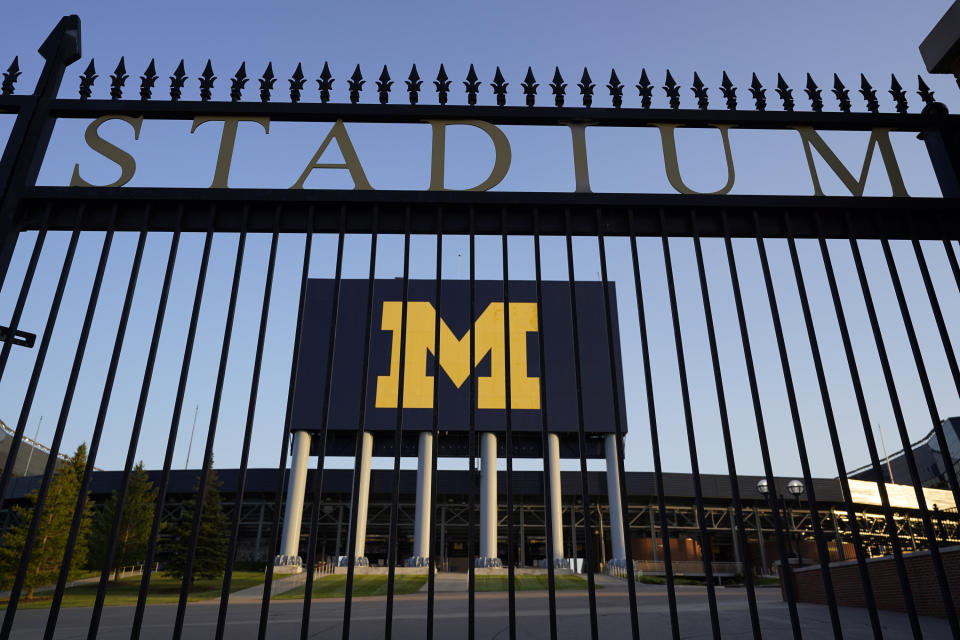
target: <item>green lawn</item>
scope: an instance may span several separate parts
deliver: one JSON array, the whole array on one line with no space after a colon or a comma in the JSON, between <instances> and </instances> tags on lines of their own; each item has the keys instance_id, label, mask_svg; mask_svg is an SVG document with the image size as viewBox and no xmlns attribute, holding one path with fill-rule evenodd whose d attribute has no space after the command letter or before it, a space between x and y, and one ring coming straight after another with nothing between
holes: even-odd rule
<instances>
[{"instance_id":1,"label":"green lawn","mask_svg":"<svg viewBox=\"0 0 960 640\"><path fill-rule=\"evenodd\" d=\"M162 574L151 575L150 588L147 600L148 604L175 603L179 600L180 580ZM105 605L131 605L137 602L141 579L137 576L108 583ZM62 607L88 607L94 604L98 585L94 583L67 588L62 601ZM212 599L220 596L222 585L222 579L196 579L188 597L189 601ZM263 583L264 573L259 571L235 571L232 576L231 585L232 592ZM21 599L17 608L27 609L48 608L52 600L52 592L43 592L29 600ZM6 600L0 600L0 608L6 605Z\"/></svg>"},{"instance_id":2,"label":"green lawn","mask_svg":"<svg viewBox=\"0 0 960 640\"><path fill-rule=\"evenodd\" d=\"M338 574L321 577L315 580L312 592L312 598L340 598L345 596L346 574ZM353 596L370 596L387 595L387 575L355 575L353 585ZM396 575L394 583L394 594L416 593L427 581L427 575ZM303 599L305 587L300 586L292 590L273 596L277 599Z\"/></svg>"},{"instance_id":3,"label":"green lawn","mask_svg":"<svg viewBox=\"0 0 960 640\"><path fill-rule=\"evenodd\" d=\"M508 575L477 575L475 579L477 592L508 591ZM519 591L524 590L545 590L549 589L548 576L544 575L515 575L515 589ZM555 588L558 590L587 589L587 581L579 576L571 575L555 575Z\"/></svg>"}]
</instances>

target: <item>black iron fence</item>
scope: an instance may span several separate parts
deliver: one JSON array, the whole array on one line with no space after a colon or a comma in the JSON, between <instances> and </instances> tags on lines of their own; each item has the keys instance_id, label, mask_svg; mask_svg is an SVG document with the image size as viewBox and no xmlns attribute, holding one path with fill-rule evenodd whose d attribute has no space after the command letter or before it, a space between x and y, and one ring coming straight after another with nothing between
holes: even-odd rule
<instances>
[{"instance_id":1,"label":"black iron fence","mask_svg":"<svg viewBox=\"0 0 960 640\"><path fill-rule=\"evenodd\" d=\"M768 111L766 88L753 75L746 101L725 73L720 86L724 110L710 110L707 86L695 75L692 88L698 109L680 109L680 87L668 71L662 90L668 108L655 107L660 92L644 71L636 87L637 108L614 71L606 85L611 106L602 106L586 69L577 85L581 106L566 106L568 88L558 69L550 84L553 106L537 106L539 86L531 70L522 83L523 106L506 106L508 84L498 70L491 85L498 106L476 105L483 84L471 67L464 83L466 105L442 66L435 81L424 83L414 66L400 93L385 66L375 85L379 104L360 103L365 81L358 66L347 82L351 105L329 102L334 80L325 64L314 91L300 65L289 81L289 102L272 101L282 92L270 64L259 81L258 103L242 101L249 78L243 65L230 81L230 102L215 100L215 74L209 61L199 77L200 102L180 100L188 74L182 61L170 78L169 99L159 97L157 66L151 60L133 100L123 96L129 76L122 60L110 77L110 100L95 99L97 72L91 60L80 78L79 98L57 98L65 68L80 58L79 19L65 17L39 51L47 60L33 95L16 95L17 61L4 73L0 111L17 115L0 166L0 281L15 302L5 314L0 376L14 349L28 348L20 322L48 241L57 233L69 237L42 326L0 482L0 494L5 496L45 365L82 235L102 231L103 239L79 331L44 473L5 611L0 637L11 635L37 531L81 372L112 246L119 234L136 234L135 247L62 564L43 634L54 637L108 411L147 244L159 232L169 233L169 247L120 484L117 509L88 626L88 637L98 636L125 497L128 493L163 328L173 315L188 319L157 500L130 637L140 637L185 397L215 237L226 232L238 235L210 414L205 432L197 504L204 502L220 414L224 388L249 235L270 235L242 444L239 477L214 637L224 637L255 412L281 236L303 237L297 317L269 540L278 549L303 311L316 234L334 234L334 295L329 317L335 331L347 236L369 235L368 302L373 298L379 243L385 235L403 235L402 302L408 300L412 236L436 237L436 298L439 309L446 239L466 238L472 318L476 318L477 237L499 237L504 303L512 298L508 237L532 237L530 257L539 296L544 278L542 237L562 237L567 281L575 281L574 237L595 238L600 282L608 283L611 238L629 239L621 257L631 274L620 295L636 304L640 349L622 356L641 364L644 383L626 396L643 396L656 484L656 508L670 630L677 638L683 627L674 576L660 440L665 425L684 425L694 489L695 518L711 631L718 638L724 626L704 503L693 396L705 389L688 366L679 287L697 288L713 377L705 392L715 398L749 618L755 638L765 631L747 541L749 515L738 479L728 397L731 390L720 349L733 344L744 373L767 486L776 486L771 449L785 446L797 450L832 632L841 638L843 629L831 579L829 541L809 459L833 455L869 621L876 638L883 636L859 514L847 480L850 451L841 444L832 378L819 340L825 320L811 309L809 271L802 263L814 254L825 277L831 332L837 331L872 470L884 477L871 419L875 403L889 403L907 463L936 586L952 634L960 637L953 585L941 557L941 536L923 491L897 374L915 376L941 454L945 481L956 505L960 491L933 379L917 326L932 319L954 388L960 393L960 375L949 323L928 259L946 260L953 286L960 288L960 267L956 254L960 120L948 114L920 78L915 104L894 77L889 92L894 112L882 111L877 91L861 76L860 91L867 113L854 113L849 90L835 76L832 90L840 112L825 112L822 92L808 75L803 89L812 110L798 111L800 99L780 76L775 89L781 109ZM497 124L554 125L587 121L596 126L674 124L754 128L918 132L928 148L943 198L475 192L38 187L35 181L56 119L93 119L107 114L149 119L191 120L202 115L264 117L277 121L416 122L432 119L471 119ZM590 636L600 635L596 575L603 558L593 557L598 524L587 484L587 449L583 397L578 395L578 452ZM518 636L512 411L505 411L507 525L508 632ZM897 523L884 483L876 485L912 635L922 635ZM190 309L167 305L184 234L202 234L203 242ZM891 289L905 333L910 361L894 360L875 299L878 277ZM384 636L397 632L394 620L400 489L396 483L390 508ZM644 286L649 250L665 276L667 332L650 336L651 304ZM797 377L811 372L829 443L807 439ZM320 508L311 510L300 636L309 637ZM202 515L196 508L179 599L171 627L175 638L183 633ZM683 419L658 412L654 372L675 362ZM787 405L784 413L772 413L761 392L756 362L762 358L780 370ZM751 318L744 297L742 255L747 249L758 266L763 319ZM779 302L785 277L799 304L806 344L786 335ZM852 336L867 335L885 386L865 389L863 361ZM434 637L436 519L431 521L425 634ZM837 255L852 265L857 301L866 318L848 319L849 300L838 283ZM793 635L804 635L790 562L783 562L783 590ZM773 490L767 495L781 559L790 557L784 506ZM350 637L356 553L351 535L340 634ZM731 284L722 290L709 282L704 243L716 242ZM642 636L635 571L622 571L632 637ZM557 570L546 561L549 635L564 635L558 621ZM613 321L618 312L605 285L602 310L613 377L617 377ZM312 496L322 496L328 416L321 416ZM621 397L613 392L618 478L626 487ZM472 639L477 631L475 571L469 561L465 634ZM267 562L257 635L269 632L273 565ZM678 282L674 253L692 245L696 282ZM581 383L577 288L570 287L575 377ZM720 296L736 315L735 331L720 333L713 311ZM905 247L922 284L923 307L903 281ZM476 484L468 495L467 559L475 555ZM757 354L752 323L762 321L774 337L774 352ZM366 399L372 314L366 315L361 396ZM17 245L28 257L21 278L8 281L8 267ZM650 340L669 342L675 354L666 365L654 362ZM478 436L472 411L467 452L471 477L475 474ZM778 279L771 265L771 246L787 253L790 269ZM359 491L363 408L357 427L353 496ZM541 407L552 379L541 346L539 356ZM618 520L626 524L626 567L634 566L627 501ZM402 425L398 413L393 469L400 472ZM543 411L540 434L545 469L550 416ZM550 517L544 517L546 558L554 558ZM880 260L862 255L863 243L880 243ZM438 396L434 396L432 433L439 437ZM544 472L544 509L550 502L550 476ZM358 505L350 503L349 528L357 527ZM660 238L659 248L640 247L643 238ZM510 370L506 367L506 406L511 407ZM318 392L330 400L330 376ZM813 366L797 367L798 349ZM438 315L434 353L441 348ZM771 430L792 426L792 437ZM387 104L398 96L410 104Z\"/></svg>"}]
</instances>

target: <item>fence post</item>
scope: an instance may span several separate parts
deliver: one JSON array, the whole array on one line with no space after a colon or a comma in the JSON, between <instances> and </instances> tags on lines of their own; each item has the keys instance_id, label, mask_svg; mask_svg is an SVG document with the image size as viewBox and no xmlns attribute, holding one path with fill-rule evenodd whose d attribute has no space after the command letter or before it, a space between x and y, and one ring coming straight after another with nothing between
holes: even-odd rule
<instances>
[{"instance_id":1,"label":"fence post","mask_svg":"<svg viewBox=\"0 0 960 640\"><path fill-rule=\"evenodd\" d=\"M62 17L38 51L46 61L42 69L34 92L18 111L16 120L0 160L0 287L2 287L20 228L15 217L22 193L25 188L34 184L47 148L55 121L50 118L46 101L56 98L66 67L79 59L81 54L80 33L80 19L76 14Z\"/></svg>"}]
</instances>

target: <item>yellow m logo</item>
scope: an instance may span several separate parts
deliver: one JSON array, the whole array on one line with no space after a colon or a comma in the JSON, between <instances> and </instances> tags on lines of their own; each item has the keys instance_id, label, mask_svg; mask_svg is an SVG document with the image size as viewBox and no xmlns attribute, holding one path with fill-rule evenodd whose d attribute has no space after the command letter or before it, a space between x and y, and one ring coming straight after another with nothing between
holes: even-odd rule
<instances>
[{"instance_id":1,"label":"yellow m logo","mask_svg":"<svg viewBox=\"0 0 960 640\"><path fill-rule=\"evenodd\" d=\"M490 353L490 376L478 376L478 409L506 409L504 303L494 302L487 306L471 329L458 339L442 319L438 322L440 332L438 365L458 389L467 380L473 368ZM430 302L407 302L403 408L433 408L434 376L425 375L427 353L434 353L437 321L436 310ZM540 409L539 378L527 376L526 333L538 331L536 303L510 303L510 353L511 403L513 409ZM399 372L402 308L402 301L385 301L383 305L381 329L392 333L389 376L378 376L375 403L375 408L396 408L399 392ZM470 339L475 339L474 362L470 363Z\"/></svg>"}]
</instances>

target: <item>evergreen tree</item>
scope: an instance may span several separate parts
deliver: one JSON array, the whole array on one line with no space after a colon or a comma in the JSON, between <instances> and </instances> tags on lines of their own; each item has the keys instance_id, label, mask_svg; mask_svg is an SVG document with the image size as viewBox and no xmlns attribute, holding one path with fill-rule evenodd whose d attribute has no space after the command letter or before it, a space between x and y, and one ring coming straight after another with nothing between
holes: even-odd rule
<instances>
[{"instance_id":1,"label":"evergreen tree","mask_svg":"<svg viewBox=\"0 0 960 640\"><path fill-rule=\"evenodd\" d=\"M24 584L25 599L31 598L36 587L56 582L65 553L65 548L86 463L87 453L86 444L81 444L73 456L56 471L51 481L41 514ZM8 529L0 543L0 587L5 588L12 586L25 546L28 531L38 497L36 489L27 496L26 504L14 507L14 522ZM88 502L85 506L78 537L73 552L69 576L74 576L76 570L85 565L91 506Z\"/></svg>"},{"instance_id":2,"label":"evergreen tree","mask_svg":"<svg viewBox=\"0 0 960 640\"><path fill-rule=\"evenodd\" d=\"M198 540L193 565L193 574L190 581L196 578L218 578L223 575L229 539L228 535L229 521L222 508L219 488L222 484L217 477L215 471L211 468L208 473L208 480L205 498L202 507ZM178 516L168 525L167 556L165 571L168 575L182 580L185 572L199 484L198 476L193 497L184 504Z\"/></svg>"},{"instance_id":3,"label":"evergreen tree","mask_svg":"<svg viewBox=\"0 0 960 640\"><path fill-rule=\"evenodd\" d=\"M150 481L142 462L137 464L132 473L123 509L112 566L114 573L114 580L118 580L120 568L142 562L145 557L155 509L158 488ZM102 570L105 562L110 535L117 509L118 495L115 490L97 517L93 519L90 535L89 554L89 568Z\"/></svg>"}]
</instances>

